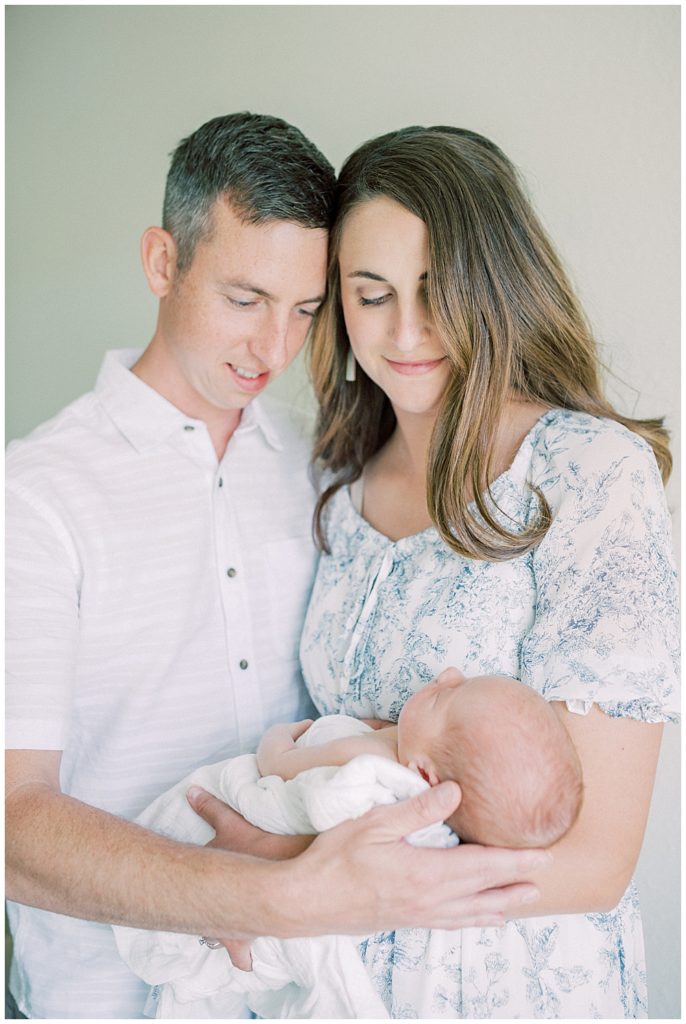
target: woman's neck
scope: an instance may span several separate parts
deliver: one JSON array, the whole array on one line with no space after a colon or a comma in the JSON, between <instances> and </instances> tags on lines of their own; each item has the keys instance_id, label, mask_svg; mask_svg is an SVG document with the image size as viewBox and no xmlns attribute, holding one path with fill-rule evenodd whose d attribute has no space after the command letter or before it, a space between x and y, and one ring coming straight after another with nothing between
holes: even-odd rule
<instances>
[{"instance_id":1,"label":"woman's neck","mask_svg":"<svg viewBox=\"0 0 686 1024\"><path fill-rule=\"evenodd\" d=\"M400 415L397 419L397 426L388 442L365 464L361 493L358 497L358 510L372 527L394 541L420 532L432 525L426 503L426 477L429 445L434 421L424 417Z\"/></svg>"},{"instance_id":2,"label":"woman's neck","mask_svg":"<svg viewBox=\"0 0 686 1024\"><path fill-rule=\"evenodd\" d=\"M404 413L396 414L396 427L386 446L386 455L390 462L403 467L403 472L413 477L425 479L428 461L428 454L435 421L435 415L417 415Z\"/></svg>"}]
</instances>

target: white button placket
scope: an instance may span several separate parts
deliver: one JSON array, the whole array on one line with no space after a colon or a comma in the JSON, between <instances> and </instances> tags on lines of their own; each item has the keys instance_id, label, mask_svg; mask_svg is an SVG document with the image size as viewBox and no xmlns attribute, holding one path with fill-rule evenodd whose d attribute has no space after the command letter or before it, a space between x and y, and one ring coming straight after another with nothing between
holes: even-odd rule
<instances>
[{"instance_id":1,"label":"white button placket","mask_svg":"<svg viewBox=\"0 0 686 1024\"><path fill-rule=\"evenodd\" d=\"M229 478L225 468L220 465L216 472L213 485L213 515L220 596L224 617L227 665L229 674L234 716L241 750L246 748L252 737L262 733L262 714L258 691L251 625L249 615L248 587L250 583L241 556L238 526ZM244 699L247 692L251 694L250 699Z\"/></svg>"}]
</instances>

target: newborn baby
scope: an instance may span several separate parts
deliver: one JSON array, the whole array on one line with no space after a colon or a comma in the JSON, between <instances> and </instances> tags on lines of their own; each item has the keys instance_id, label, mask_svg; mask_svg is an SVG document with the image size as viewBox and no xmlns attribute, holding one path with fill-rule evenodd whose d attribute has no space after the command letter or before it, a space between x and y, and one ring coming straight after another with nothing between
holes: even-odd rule
<instances>
[{"instance_id":1,"label":"newborn baby","mask_svg":"<svg viewBox=\"0 0 686 1024\"><path fill-rule=\"evenodd\" d=\"M548 846L560 839L574 822L581 804L582 776L575 749L554 707L529 687L506 677L468 677L450 668L407 700L396 725L363 722L342 714L268 729L254 755L248 754L199 769L153 803L138 819L143 825L186 842L208 842L213 830L190 810L184 795L190 784L203 785L260 827L283 834L322 831L381 803L396 802L447 779L456 781L462 789L462 801L447 823L463 841L502 846ZM240 1016L244 999L260 1018L385 1018L389 1017L351 937L333 936L293 940L257 939L253 944L115 927L117 942L124 961L153 987L148 1015L160 1017L206 1018ZM452 845L458 841L447 826L439 823L407 838L413 845ZM431 941L450 947L452 934L433 932Z\"/></svg>"},{"instance_id":2,"label":"newborn baby","mask_svg":"<svg viewBox=\"0 0 686 1024\"><path fill-rule=\"evenodd\" d=\"M257 750L257 764L262 776L276 775L290 780L302 771L320 765L342 765L362 754L373 754L391 759L418 772L431 786L448 779L458 782L463 793L460 804L447 823L463 841L508 847L550 846L565 834L578 816L582 794L582 771L574 746L553 706L532 689L510 678L497 676L467 677L452 667L416 693L404 705L397 724L312 747L296 747L295 740L308 729L310 722L274 726L266 732Z\"/></svg>"}]
</instances>

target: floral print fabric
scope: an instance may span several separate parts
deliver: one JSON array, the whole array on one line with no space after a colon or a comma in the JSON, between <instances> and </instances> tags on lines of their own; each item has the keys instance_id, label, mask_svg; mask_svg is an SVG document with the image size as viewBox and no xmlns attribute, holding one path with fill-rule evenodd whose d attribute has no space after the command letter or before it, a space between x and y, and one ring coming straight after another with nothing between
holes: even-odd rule
<instances>
[{"instance_id":1,"label":"floral print fabric","mask_svg":"<svg viewBox=\"0 0 686 1024\"><path fill-rule=\"evenodd\" d=\"M510 468L490 486L494 512L510 528L524 528L538 512L537 488L545 495L553 513L553 524L536 548L520 558L499 562L468 560L448 549L433 528L394 542L372 528L353 508L348 489L339 490L328 506L326 525L331 554L322 556L301 642L301 659L307 685L319 711L396 720L405 701L447 665L456 665L468 675L501 674L518 678L550 700L565 701L572 711L585 713L595 701L605 713L653 722L677 719L678 618L676 577L672 559L669 518L656 462L647 443L618 424L576 412L551 410L529 431ZM642 936L637 893L632 883L619 905L611 913L524 919L497 929L467 929L457 932L407 930L371 936L359 947L392 1016L414 1018L470 1017L537 1018L641 1017L647 1014Z\"/></svg>"}]
</instances>

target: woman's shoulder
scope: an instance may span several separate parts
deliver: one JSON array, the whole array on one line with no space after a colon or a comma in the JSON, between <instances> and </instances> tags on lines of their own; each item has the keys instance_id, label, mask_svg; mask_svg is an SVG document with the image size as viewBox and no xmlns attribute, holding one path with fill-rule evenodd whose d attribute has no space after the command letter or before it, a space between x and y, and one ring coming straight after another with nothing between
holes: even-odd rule
<instances>
[{"instance_id":1,"label":"woman's shoulder","mask_svg":"<svg viewBox=\"0 0 686 1024\"><path fill-rule=\"evenodd\" d=\"M555 408L544 415L532 432L532 440L529 481L546 491L562 483L577 489L587 482L597 487L606 486L620 477L628 480L637 474L653 487L663 488L652 448L644 438L615 420L595 416L579 411Z\"/></svg>"}]
</instances>

